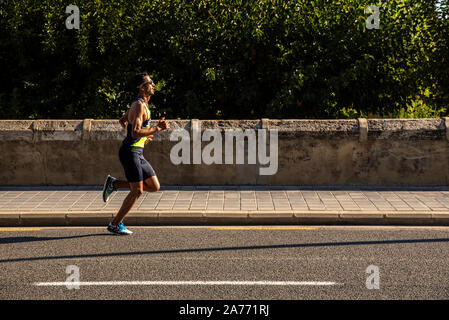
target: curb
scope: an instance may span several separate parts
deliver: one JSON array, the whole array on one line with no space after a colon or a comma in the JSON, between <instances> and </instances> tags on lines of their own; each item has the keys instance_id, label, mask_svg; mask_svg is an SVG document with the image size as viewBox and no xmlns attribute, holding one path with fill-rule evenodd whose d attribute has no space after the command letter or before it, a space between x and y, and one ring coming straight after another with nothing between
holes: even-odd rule
<instances>
[{"instance_id":1,"label":"curb","mask_svg":"<svg viewBox=\"0 0 449 320\"><path fill-rule=\"evenodd\" d=\"M395 225L449 226L449 212L423 211L424 212L412 211L391 212L367 211L362 212L346 211L275 211L271 210L263 211L247 211L243 210L235 211L192 210L186 211L160 210L156 211L142 211L131 211L124 220L127 225L250 225L278 224L289 225ZM33 226L104 226L108 224L116 213L116 211L52 211L42 212L20 211L11 211L9 212L0 212L0 227Z\"/></svg>"}]
</instances>

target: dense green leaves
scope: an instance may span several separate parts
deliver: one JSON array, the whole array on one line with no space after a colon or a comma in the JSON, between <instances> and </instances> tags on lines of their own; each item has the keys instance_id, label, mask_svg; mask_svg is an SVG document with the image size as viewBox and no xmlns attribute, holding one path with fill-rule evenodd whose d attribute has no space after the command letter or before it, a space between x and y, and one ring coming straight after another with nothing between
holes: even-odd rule
<instances>
[{"instance_id":1,"label":"dense green leaves","mask_svg":"<svg viewBox=\"0 0 449 320\"><path fill-rule=\"evenodd\" d=\"M118 118L135 95L129 85L129 77L140 71L148 71L157 83L158 93L151 99L155 117L212 119L299 118L406 117L435 117L447 115L449 110L449 13L447 1L427 0L342 0L338 1L308 0L283 1L273 0L143 0L137 1L77 0L4 0L0 5L0 66L2 75L0 85L0 118ZM67 18L66 7L74 3L80 8L80 29L67 30L65 23ZM376 4L380 10L380 29L368 30L365 25L368 15L364 8Z\"/></svg>"}]
</instances>

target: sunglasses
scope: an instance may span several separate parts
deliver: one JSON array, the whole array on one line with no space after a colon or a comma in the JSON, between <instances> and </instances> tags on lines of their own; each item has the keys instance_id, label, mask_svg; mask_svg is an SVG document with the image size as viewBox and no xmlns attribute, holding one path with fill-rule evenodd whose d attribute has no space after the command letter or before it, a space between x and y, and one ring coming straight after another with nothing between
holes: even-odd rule
<instances>
[{"instance_id":1,"label":"sunglasses","mask_svg":"<svg viewBox=\"0 0 449 320\"><path fill-rule=\"evenodd\" d=\"M147 84L147 83L151 85L152 83L153 85L153 80L151 79L148 81L143 82L141 85L138 86L141 86Z\"/></svg>"}]
</instances>

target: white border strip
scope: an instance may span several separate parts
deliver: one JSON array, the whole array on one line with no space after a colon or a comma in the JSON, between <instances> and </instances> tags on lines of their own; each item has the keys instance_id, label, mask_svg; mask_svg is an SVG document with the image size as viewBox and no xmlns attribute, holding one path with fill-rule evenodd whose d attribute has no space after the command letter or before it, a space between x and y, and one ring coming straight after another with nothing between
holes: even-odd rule
<instances>
[{"instance_id":1,"label":"white border strip","mask_svg":"<svg viewBox=\"0 0 449 320\"><path fill-rule=\"evenodd\" d=\"M37 282L33 284L36 286L173 286L196 285L217 286L221 285L240 286L330 286L338 284L334 282L316 281L100 281L98 282Z\"/></svg>"}]
</instances>

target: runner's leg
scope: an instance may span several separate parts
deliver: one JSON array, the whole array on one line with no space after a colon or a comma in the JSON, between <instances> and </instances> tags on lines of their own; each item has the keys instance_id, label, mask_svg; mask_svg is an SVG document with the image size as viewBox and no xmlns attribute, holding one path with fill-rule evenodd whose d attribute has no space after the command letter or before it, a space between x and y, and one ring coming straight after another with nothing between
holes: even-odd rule
<instances>
[{"instance_id":1,"label":"runner's leg","mask_svg":"<svg viewBox=\"0 0 449 320\"><path fill-rule=\"evenodd\" d=\"M115 189L128 189L129 191L130 187L129 182L124 180L116 180L115 182L114 180L113 187Z\"/></svg>"},{"instance_id":2,"label":"runner's leg","mask_svg":"<svg viewBox=\"0 0 449 320\"><path fill-rule=\"evenodd\" d=\"M156 192L160 190L160 184L158 179L157 176L154 175L144 180L144 191L151 192Z\"/></svg>"},{"instance_id":3,"label":"runner's leg","mask_svg":"<svg viewBox=\"0 0 449 320\"><path fill-rule=\"evenodd\" d=\"M143 181L143 191L150 192L155 192L159 191L160 187L160 184L158 179L157 176L153 176L149 178L148 178ZM130 189L130 184L128 181L120 180L116 180L113 185L114 189Z\"/></svg>"},{"instance_id":4,"label":"runner's leg","mask_svg":"<svg viewBox=\"0 0 449 320\"><path fill-rule=\"evenodd\" d=\"M143 193L143 181L138 181L140 182L130 182L129 184L130 188L130 192L124 200L122 205L119 211L115 217L112 222L113 225L117 225L121 223L124 219L126 215L131 209L137 200Z\"/></svg>"}]
</instances>

